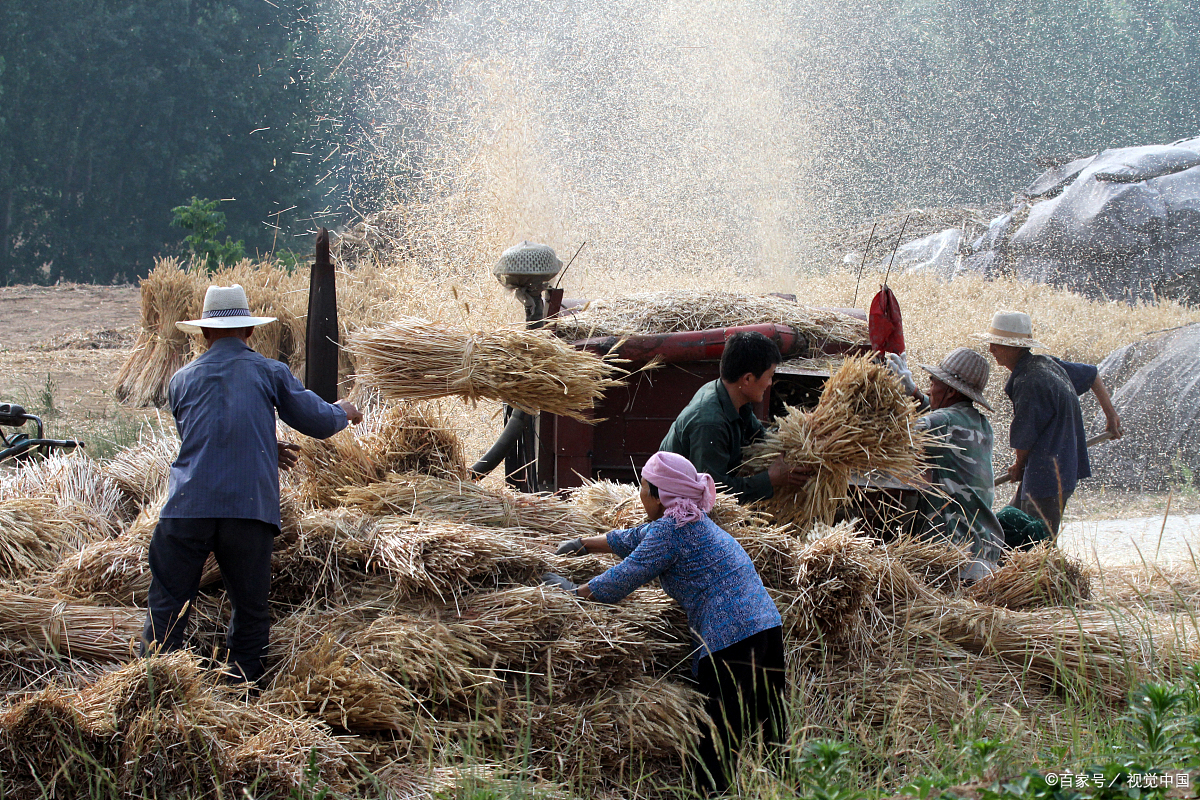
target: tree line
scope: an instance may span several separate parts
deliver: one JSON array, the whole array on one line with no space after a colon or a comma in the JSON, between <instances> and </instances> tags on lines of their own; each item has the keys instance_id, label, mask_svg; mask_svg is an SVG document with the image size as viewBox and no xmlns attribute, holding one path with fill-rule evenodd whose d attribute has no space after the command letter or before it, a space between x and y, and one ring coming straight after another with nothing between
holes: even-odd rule
<instances>
[{"instance_id":1,"label":"tree line","mask_svg":"<svg viewBox=\"0 0 1200 800\"><path fill-rule=\"evenodd\" d=\"M384 51L403 47L403 34L437 11L437 0L397 0L374 7L382 20L363 41L342 41L336 22L352 0L11 0L0 22L0 284L131 281L147 272L155 255L182 251L185 233L173 208L195 224L220 219L225 227L209 249L254 254L309 249L308 233L315 225L341 223L395 190L355 170L356 144L371 127L372 94L387 90ZM907 203L951 204L997 200L1036 174L1039 160L1200 135L1200 0L870 0L839 11L838 70L814 61L811 76L835 87L829 136L821 153L832 195L843 199L846 212L873 213ZM804 76L804 57L796 56L797 75ZM419 175L388 176L390 185Z\"/></svg>"}]
</instances>

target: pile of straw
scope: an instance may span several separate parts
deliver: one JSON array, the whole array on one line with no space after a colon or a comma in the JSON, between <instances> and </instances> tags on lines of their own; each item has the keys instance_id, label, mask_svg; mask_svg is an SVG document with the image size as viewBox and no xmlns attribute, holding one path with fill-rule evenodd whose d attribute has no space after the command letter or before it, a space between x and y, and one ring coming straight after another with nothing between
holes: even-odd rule
<instances>
[{"instance_id":1,"label":"pile of straw","mask_svg":"<svg viewBox=\"0 0 1200 800\"><path fill-rule=\"evenodd\" d=\"M543 411L591 422L587 415L606 390L622 384L611 377L618 371L614 365L590 353L576 350L546 331L510 328L486 332L472 332L411 317L401 317L386 325L354 334L349 345L361 380L390 399L417 400L459 395L471 403L483 399L497 400L531 413Z\"/></svg>"},{"instance_id":2,"label":"pile of straw","mask_svg":"<svg viewBox=\"0 0 1200 800\"><path fill-rule=\"evenodd\" d=\"M241 285L246 292L252 315L276 318L276 322L256 327L248 343L251 348L264 356L287 363L295 370L303 364L306 344L306 324L308 297L308 273L304 270L297 270L290 273L277 261L256 262L246 259L231 267L224 268L214 273L207 283L222 286ZM199 337L193 337L193 357L203 352Z\"/></svg>"},{"instance_id":3,"label":"pile of straw","mask_svg":"<svg viewBox=\"0 0 1200 800\"><path fill-rule=\"evenodd\" d=\"M388 405L374 403L364 407L364 421L323 440L300 435L280 424L279 440L299 445L298 463L284 474L283 487L302 506L308 508L331 508L338 505L340 491L354 487L361 487L383 480L392 472L423 472L449 478L466 479L467 467L462 442L435 408L421 404Z\"/></svg>"},{"instance_id":4,"label":"pile of straw","mask_svg":"<svg viewBox=\"0 0 1200 800\"><path fill-rule=\"evenodd\" d=\"M867 325L860 320L838 312L805 306L776 297L720 292L670 291L591 301L581 312L563 315L551 323L558 336L571 341L604 336L622 336L702 330L763 323L775 323L791 327L804 335L815 348L827 342L857 345L867 344Z\"/></svg>"},{"instance_id":5,"label":"pile of straw","mask_svg":"<svg viewBox=\"0 0 1200 800\"><path fill-rule=\"evenodd\" d=\"M42 498L54 502L53 518L63 526L61 538L64 548L80 547L92 542L115 535L120 531L127 505L125 496L114 481L108 477L98 463L79 450L69 454L54 454L44 459L27 462L5 483L1 498Z\"/></svg>"},{"instance_id":6,"label":"pile of straw","mask_svg":"<svg viewBox=\"0 0 1200 800\"><path fill-rule=\"evenodd\" d=\"M35 596L12 591L0 590L0 634L19 639L42 648L48 652L72 658L117 662L127 659L134 650L134 644L140 636L145 616L144 611L136 608L95 606Z\"/></svg>"},{"instance_id":7,"label":"pile of straw","mask_svg":"<svg viewBox=\"0 0 1200 800\"><path fill-rule=\"evenodd\" d=\"M173 259L160 259L146 278L141 281L141 326L135 346L116 377L115 394L118 400L136 407L166 405L169 380L176 371L190 360L191 343L188 334L177 329L175 322L198 318L201 309L206 279L198 270L182 267Z\"/></svg>"},{"instance_id":8,"label":"pile of straw","mask_svg":"<svg viewBox=\"0 0 1200 800\"><path fill-rule=\"evenodd\" d=\"M960 584L960 570L974 559L967 545L956 543L946 538L930 539L904 535L886 544L888 556L897 560L920 582L942 592L953 593Z\"/></svg>"},{"instance_id":9,"label":"pile of straw","mask_svg":"<svg viewBox=\"0 0 1200 800\"><path fill-rule=\"evenodd\" d=\"M488 527L525 529L564 539L591 536L610 530L603 523L569 503L550 496L523 494L504 488L494 489L473 482L449 480L415 473L389 475L385 481L343 491L343 505L373 516L404 515L461 522Z\"/></svg>"},{"instance_id":10,"label":"pile of straw","mask_svg":"<svg viewBox=\"0 0 1200 800\"><path fill-rule=\"evenodd\" d=\"M640 503L640 486L605 480L588 481L571 492L571 502L585 514L595 518L606 530L626 529L635 527L646 522L645 510ZM764 513L738 503L736 496L719 491L713 508L708 514L709 518L722 529L730 530L736 526L769 525L768 516Z\"/></svg>"},{"instance_id":11,"label":"pile of straw","mask_svg":"<svg viewBox=\"0 0 1200 800\"><path fill-rule=\"evenodd\" d=\"M350 753L311 720L287 720L263 707L236 702L187 652L148 659L110 672L77 691L54 686L23 698L0 712L0 764L5 776L5 790L15 796L42 796L47 789L59 796L92 796L96 786L111 786L119 796L174 796L181 791L194 798L228 797L252 786L261 795L265 786L288 795L305 786L343 792L351 788L355 765Z\"/></svg>"},{"instance_id":12,"label":"pile of straw","mask_svg":"<svg viewBox=\"0 0 1200 800\"><path fill-rule=\"evenodd\" d=\"M832 524L837 511L849 501L849 479L852 474L866 475L873 472L902 481L916 481L924 467L922 450L928 435L914 429L916 406L887 367L867 357L852 357L827 381L817 406L810 412L791 407L779 421L779 428L743 451L745 473L752 474L765 470L781 455L790 466L810 468L815 474L800 491L780 491L764 505L779 522L791 522L805 528L812 520Z\"/></svg>"},{"instance_id":13,"label":"pile of straw","mask_svg":"<svg viewBox=\"0 0 1200 800\"><path fill-rule=\"evenodd\" d=\"M1088 570L1076 559L1064 553L1052 544L1042 543L1029 551L1015 550L1010 552L1004 565L989 576L973 585L967 594L972 599L983 604L1015 610L1022 610L1039 607L1076 605L1091 598L1091 580Z\"/></svg>"},{"instance_id":14,"label":"pile of straw","mask_svg":"<svg viewBox=\"0 0 1200 800\"><path fill-rule=\"evenodd\" d=\"M171 466L179 454L180 441L173 426L160 425L150 427L141 433L137 444L122 450L103 466L103 473L109 478L139 507L152 502L166 490Z\"/></svg>"}]
</instances>

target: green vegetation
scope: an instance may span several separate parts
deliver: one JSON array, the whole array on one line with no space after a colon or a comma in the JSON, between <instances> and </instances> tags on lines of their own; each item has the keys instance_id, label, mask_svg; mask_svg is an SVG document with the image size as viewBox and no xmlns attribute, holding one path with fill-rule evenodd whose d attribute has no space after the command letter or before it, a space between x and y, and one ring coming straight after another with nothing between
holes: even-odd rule
<instances>
[{"instance_id":1,"label":"green vegetation","mask_svg":"<svg viewBox=\"0 0 1200 800\"><path fill-rule=\"evenodd\" d=\"M216 210L220 201L204 200L193 197L188 205L172 208L172 225L192 232L183 240L189 255L211 272L222 266L232 266L245 257L245 246L242 240L233 241L228 235L222 243L218 237L226 226L226 215Z\"/></svg>"}]
</instances>

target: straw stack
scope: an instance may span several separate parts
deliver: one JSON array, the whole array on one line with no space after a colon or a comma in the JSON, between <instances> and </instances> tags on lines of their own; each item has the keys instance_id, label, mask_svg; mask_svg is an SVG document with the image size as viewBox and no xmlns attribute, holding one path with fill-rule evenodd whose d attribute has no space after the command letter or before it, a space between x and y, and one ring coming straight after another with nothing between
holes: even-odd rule
<instances>
[{"instance_id":1,"label":"straw stack","mask_svg":"<svg viewBox=\"0 0 1200 800\"><path fill-rule=\"evenodd\" d=\"M829 343L859 345L867 343L866 323L836 311L813 308L771 296L756 296L725 292L670 291L591 301L583 311L563 315L551 323L559 337L572 341L594 337L693 331L763 323L775 323L791 327L801 333L816 347Z\"/></svg>"},{"instance_id":2,"label":"straw stack","mask_svg":"<svg viewBox=\"0 0 1200 800\"><path fill-rule=\"evenodd\" d=\"M350 349L358 366L358 377L390 399L415 400L459 396L473 403L481 399L497 400L531 413L544 411L592 423L587 414L606 390L622 384L611 377L618 371L614 365L587 352L575 350L546 331L511 328L485 332L472 332L411 317L401 317L382 327L361 331L351 338Z\"/></svg>"},{"instance_id":3,"label":"straw stack","mask_svg":"<svg viewBox=\"0 0 1200 800\"><path fill-rule=\"evenodd\" d=\"M140 635L145 617L144 611L136 608L96 606L46 598L0 589L0 634L19 639L65 657L114 662L126 660L132 651L134 643Z\"/></svg>"},{"instance_id":4,"label":"straw stack","mask_svg":"<svg viewBox=\"0 0 1200 800\"><path fill-rule=\"evenodd\" d=\"M972 599L983 604L1015 610L1023 610L1040 607L1076 605L1091 598L1091 579L1088 571L1080 561L1064 553L1052 544L1042 543L1028 551L1016 550L1010 552L1004 566L973 585L966 595Z\"/></svg>"},{"instance_id":5,"label":"straw stack","mask_svg":"<svg viewBox=\"0 0 1200 800\"><path fill-rule=\"evenodd\" d=\"M418 516L490 527L525 529L564 539L591 536L610 530L602 523L571 504L550 496L523 494L505 488L494 489L471 482L450 480L414 473L390 474L386 481L343 491L343 505L373 516L392 515Z\"/></svg>"},{"instance_id":6,"label":"straw stack","mask_svg":"<svg viewBox=\"0 0 1200 800\"><path fill-rule=\"evenodd\" d=\"M154 268L141 283L141 327L133 350L116 377L115 393L118 400L136 407L166 405L168 383L172 375L190 359L191 343L188 335L176 328L175 322L198 318L202 305L205 279L198 271L180 266L175 259L158 259Z\"/></svg>"},{"instance_id":7,"label":"straw stack","mask_svg":"<svg viewBox=\"0 0 1200 800\"><path fill-rule=\"evenodd\" d=\"M808 412L792 407L779 421L778 431L769 432L765 438L744 449L744 471L749 474L765 471L780 455L790 466L808 468L815 474L800 491L780 491L763 505L781 522L791 522L805 528L811 520L832 524L837 510L849 501L849 479L852 474L866 475L873 472L902 481L916 481L923 467L922 451L927 435L914 429L916 406L887 368L866 357L847 358L841 367L827 382L815 410Z\"/></svg>"},{"instance_id":8,"label":"straw stack","mask_svg":"<svg viewBox=\"0 0 1200 800\"><path fill-rule=\"evenodd\" d=\"M449 478L464 479L468 474L462 443L439 412L429 405L408 403L395 405L367 401L364 405L364 422L322 440L301 436L280 423L278 439L299 445L298 463L284 474L283 488L305 508L330 508L338 505L340 491L384 480L390 472L422 472Z\"/></svg>"},{"instance_id":9,"label":"straw stack","mask_svg":"<svg viewBox=\"0 0 1200 800\"><path fill-rule=\"evenodd\" d=\"M122 515L127 508L126 497L113 480L106 476L100 465L81 451L68 454L57 454L21 465L13 479L5 484L5 495L12 498L43 498L53 501L55 508L53 516L64 525L61 541L64 548L76 548L117 534L122 524Z\"/></svg>"},{"instance_id":10,"label":"straw stack","mask_svg":"<svg viewBox=\"0 0 1200 800\"><path fill-rule=\"evenodd\" d=\"M588 481L571 492L571 502L584 513L595 518L608 530L628 529L646 522L645 511L640 503L640 486L605 480ZM769 525L768 514L739 504L736 496L718 491L713 509L707 515L719 527L729 530L736 526Z\"/></svg>"},{"instance_id":11,"label":"straw stack","mask_svg":"<svg viewBox=\"0 0 1200 800\"><path fill-rule=\"evenodd\" d=\"M308 275L303 269L290 273L277 261L256 262L246 259L233 266L220 269L210 277L208 284L222 286L241 285L246 293L252 315L277 318L275 323L256 327L248 343L251 348L263 355L286 363L294 368L303 362L306 340L306 321L308 297Z\"/></svg>"}]
</instances>

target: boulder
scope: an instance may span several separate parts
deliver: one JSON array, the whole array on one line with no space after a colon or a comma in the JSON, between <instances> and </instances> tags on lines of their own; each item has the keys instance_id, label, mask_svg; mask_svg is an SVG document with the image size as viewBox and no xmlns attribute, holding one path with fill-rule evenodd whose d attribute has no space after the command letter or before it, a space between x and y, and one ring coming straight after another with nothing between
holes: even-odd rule
<instances>
[{"instance_id":1,"label":"boulder","mask_svg":"<svg viewBox=\"0 0 1200 800\"><path fill-rule=\"evenodd\" d=\"M1105 484L1126 488L1161 491L1200 475L1200 327L1198 323L1162 332L1114 351L1099 365L1100 375L1111 393L1114 405L1121 417L1125 435L1121 440L1100 445L1091 451L1092 475ZM1092 433L1103 431L1104 415L1097 415L1092 424Z\"/></svg>"},{"instance_id":2,"label":"boulder","mask_svg":"<svg viewBox=\"0 0 1200 800\"><path fill-rule=\"evenodd\" d=\"M1200 302L1200 138L1196 138L1170 144L1111 149L1049 169L1021 193L1013 211L994 220L986 234L975 241L963 266L990 274L1009 273L1025 280L1064 286L1088 296L1133 301L1169 296L1185 302Z\"/></svg>"}]
</instances>

